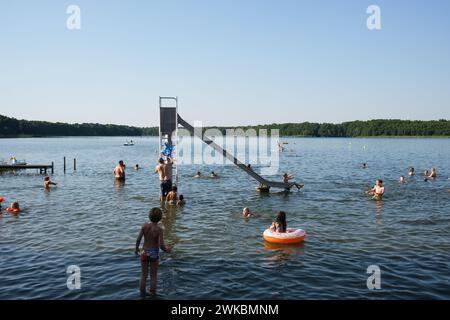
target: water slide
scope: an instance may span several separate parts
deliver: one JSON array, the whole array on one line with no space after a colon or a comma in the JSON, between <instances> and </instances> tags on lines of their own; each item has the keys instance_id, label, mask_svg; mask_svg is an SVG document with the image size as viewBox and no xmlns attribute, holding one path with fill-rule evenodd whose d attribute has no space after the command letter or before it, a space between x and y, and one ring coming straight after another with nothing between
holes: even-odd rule
<instances>
[{"instance_id":1,"label":"water slide","mask_svg":"<svg viewBox=\"0 0 450 320\"><path fill-rule=\"evenodd\" d=\"M266 187L270 187L279 188L290 190L296 183L288 183L272 181L267 180L259 175L246 165L240 161L231 154L218 145L213 141L207 137L203 137L202 134L197 134L193 126L188 123L184 120L177 114L178 125L181 125L193 135L197 136L199 138L205 143L220 153L226 158L231 161L242 170L256 180L262 185Z\"/></svg>"}]
</instances>

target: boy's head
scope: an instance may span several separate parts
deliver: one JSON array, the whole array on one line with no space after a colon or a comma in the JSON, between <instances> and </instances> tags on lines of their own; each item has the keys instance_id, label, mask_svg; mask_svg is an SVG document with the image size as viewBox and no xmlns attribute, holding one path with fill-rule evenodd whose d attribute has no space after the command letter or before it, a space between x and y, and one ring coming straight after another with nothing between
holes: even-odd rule
<instances>
[{"instance_id":1,"label":"boy's head","mask_svg":"<svg viewBox=\"0 0 450 320\"><path fill-rule=\"evenodd\" d=\"M162 158L161 157L158 161L159 164L164 164L164 159Z\"/></svg>"},{"instance_id":2,"label":"boy's head","mask_svg":"<svg viewBox=\"0 0 450 320\"><path fill-rule=\"evenodd\" d=\"M174 192L177 192L177 186L172 186L172 189L170 189Z\"/></svg>"},{"instance_id":3,"label":"boy's head","mask_svg":"<svg viewBox=\"0 0 450 320\"><path fill-rule=\"evenodd\" d=\"M182 195L180 195L179 198L180 201L183 201L184 200L184 196Z\"/></svg>"},{"instance_id":4,"label":"boy's head","mask_svg":"<svg viewBox=\"0 0 450 320\"><path fill-rule=\"evenodd\" d=\"M155 223L159 222L162 218L162 212L160 208L158 208L154 207L156 208L152 208L149 213L149 217L150 221Z\"/></svg>"},{"instance_id":5,"label":"boy's head","mask_svg":"<svg viewBox=\"0 0 450 320\"><path fill-rule=\"evenodd\" d=\"M123 160L120 160L119 163L120 166L124 166L124 164Z\"/></svg>"},{"instance_id":6,"label":"boy's head","mask_svg":"<svg viewBox=\"0 0 450 320\"><path fill-rule=\"evenodd\" d=\"M381 179L377 179L376 182L377 185L382 185L382 180Z\"/></svg>"},{"instance_id":7,"label":"boy's head","mask_svg":"<svg viewBox=\"0 0 450 320\"><path fill-rule=\"evenodd\" d=\"M44 178L44 182L45 180L46 182L50 180L49 176L45 176Z\"/></svg>"},{"instance_id":8,"label":"boy's head","mask_svg":"<svg viewBox=\"0 0 450 320\"><path fill-rule=\"evenodd\" d=\"M245 216L246 216L250 214L250 212L249 208L245 207L243 210L242 214Z\"/></svg>"}]
</instances>

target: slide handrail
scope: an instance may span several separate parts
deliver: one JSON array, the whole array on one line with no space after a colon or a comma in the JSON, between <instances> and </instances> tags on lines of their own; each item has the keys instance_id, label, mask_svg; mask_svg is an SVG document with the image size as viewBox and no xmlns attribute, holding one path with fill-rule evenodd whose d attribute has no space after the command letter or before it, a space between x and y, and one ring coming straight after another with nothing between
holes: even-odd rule
<instances>
[{"instance_id":1,"label":"slide handrail","mask_svg":"<svg viewBox=\"0 0 450 320\"><path fill-rule=\"evenodd\" d=\"M296 183L287 183L274 181L270 181L264 178L259 175L246 165L240 161L235 157L206 136L202 136L202 134L198 134L194 129L194 127L184 120L181 116L177 114L178 122L181 125L193 135L199 138L205 143L220 153L226 158L232 162L241 169L264 186L286 189L291 189Z\"/></svg>"}]
</instances>

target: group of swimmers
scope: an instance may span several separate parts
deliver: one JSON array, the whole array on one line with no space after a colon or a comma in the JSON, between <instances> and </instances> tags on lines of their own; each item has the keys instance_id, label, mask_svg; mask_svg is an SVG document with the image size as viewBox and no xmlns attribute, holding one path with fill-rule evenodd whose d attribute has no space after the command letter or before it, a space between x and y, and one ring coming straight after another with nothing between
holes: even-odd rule
<instances>
[{"instance_id":1,"label":"group of swimmers","mask_svg":"<svg viewBox=\"0 0 450 320\"><path fill-rule=\"evenodd\" d=\"M209 177L214 179L219 177L215 171L211 171L210 175L209 176ZM201 172L199 171L198 170L194 176L194 178L201 178L202 176Z\"/></svg>"},{"instance_id":2,"label":"group of swimmers","mask_svg":"<svg viewBox=\"0 0 450 320\"><path fill-rule=\"evenodd\" d=\"M436 169L433 167L430 172L428 169L423 172L422 175L424 178L424 182L428 181L429 178L433 179L437 177ZM409 169L408 167L408 176L413 176L415 175L415 171L414 167L410 167ZM403 176L400 177L400 182L402 183L406 182L405 177Z\"/></svg>"},{"instance_id":3,"label":"group of swimmers","mask_svg":"<svg viewBox=\"0 0 450 320\"><path fill-rule=\"evenodd\" d=\"M20 206L18 201L14 201L10 203L10 204L5 210L11 213L15 214L19 214L20 212ZM52 181L51 181L49 176L45 176L43 185L45 190L49 190L52 185L56 185L58 184ZM0 197L0 213L1 215L2 211L1 203L5 201L5 198L1 196Z\"/></svg>"},{"instance_id":4,"label":"group of swimmers","mask_svg":"<svg viewBox=\"0 0 450 320\"><path fill-rule=\"evenodd\" d=\"M381 179L377 179L374 186L365 193L369 193L368 194L373 196L373 199L377 200L381 200L385 192L385 187L384 189L383 183ZM422 174L423 177L424 175L424 181L428 181L429 179L433 179L437 177L436 169L433 167L430 172L429 170L425 170ZM415 171L414 167L409 167L408 170L408 176L413 176L415 175ZM406 181L405 176L401 175L399 179L400 184L401 183L406 183ZM363 162L362 168L367 168L367 164Z\"/></svg>"}]
</instances>

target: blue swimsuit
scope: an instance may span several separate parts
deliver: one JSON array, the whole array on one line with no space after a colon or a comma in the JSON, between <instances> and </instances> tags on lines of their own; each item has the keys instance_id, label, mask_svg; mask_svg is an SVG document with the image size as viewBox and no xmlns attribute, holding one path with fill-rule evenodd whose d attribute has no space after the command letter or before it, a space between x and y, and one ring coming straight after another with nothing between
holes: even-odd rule
<instances>
[{"instance_id":1,"label":"blue swimsuit","mask_svg":"<svg viewBox=\"0 0 450 320\"><path fill-rule=\"evenodd\" d=\"M142 261L155 262L159 260L159 248L152 248L148 249L144 249L141 254L141 259Z\"/></svg>"}]
</instances>

